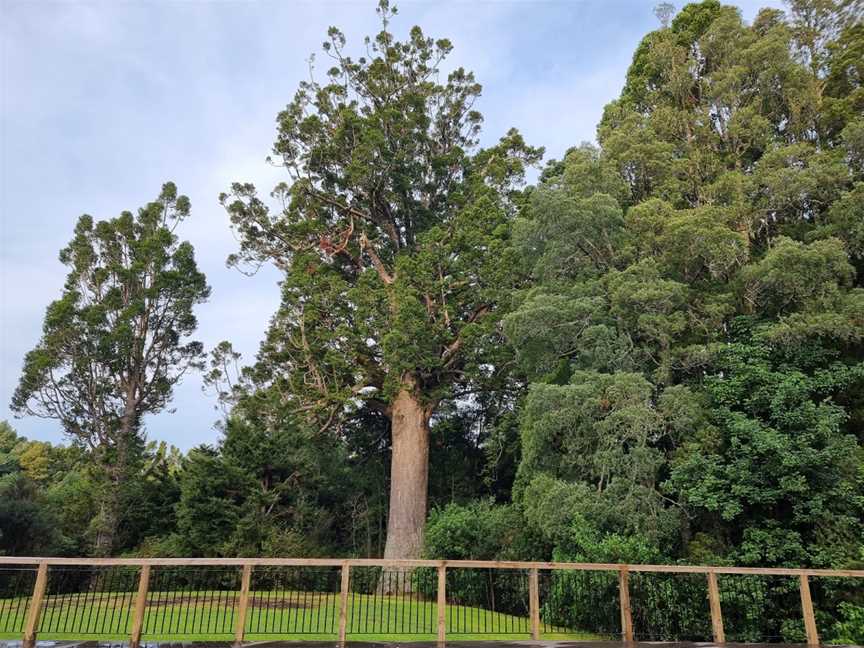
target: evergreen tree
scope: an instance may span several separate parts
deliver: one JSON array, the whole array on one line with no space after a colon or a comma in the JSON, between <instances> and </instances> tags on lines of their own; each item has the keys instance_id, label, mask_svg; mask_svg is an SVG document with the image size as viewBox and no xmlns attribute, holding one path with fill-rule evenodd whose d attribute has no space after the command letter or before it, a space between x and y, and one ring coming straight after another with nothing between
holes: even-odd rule
<instances>
[{"instance_id":1,"label":"evergreen tree","mask_svg":"<svg viewBox=\"0 0 864 648\"><path fill-rule=\"evenodd\" d=\"M861 31L852 4L819 0L792 2L790 14L764 9L749 26L735 8L708 0L685 6L666 27L648 34L637 49L621 96L607 107L598 130L600 149L582 146L548 167L516 227L516 244L538 285L522 294L521 305L504 319L524 374L535 383L526 400L521 424L522 456L515 497L552 542L574 555L604 559L597 537L623 533L634 541L630 556L644 555L640 542L651 541L654 553L697 561L833 566L849 564L860 557L864 498L861 392L864 370L864 309L860 249L860 164L857 155L861 112L854 109L860 80L855 73Z\"/></svg>"},{"instance_id":2,"label":"evergreen tree","mask_svg":"<svg viewBox=\"0 0 864 648\"><path fill-rule=\"evenodd\" d=\"M223 199L241 239L241 250L232 262L273 263L284 272L282 303L260 352L256 382L279 390L281 406L302 415L320 431L345 430L346 419L371 410L388 421L393 439L386 558L419 557L427 507L430 420L443 402L463 397L499 379L506 353L497 324L509 305L514 262L507 252L511 221L519 198L514 188L541 152L529 147L514 130L491 149L476 149L481 117L472 107L481 90L471 73L457 68L439 82L437 69L452 49L450 41L427 38L417 26L402 43L387 30L395 10L384 0L379 5L383 30L366 43L369 56L349 57L342 32L332 27L323 49L332 62L325 81L303 82L290 105L279 115L274 153L291 178L273 191L282 207L270 210L248 184L235 184Z\"/></svg>"},{"instance_id":3,"label":"evergreen tree","mask_svg":"<svg viewBox=\"0 0 864 648\"><path fill-rule=\"evenodd\" d=\"M76 225L74 238L60 254L60 261L70 269L61 298L51 303L46 312L42 336L36 347L26 355L21 379L11 404L17 413L58 420L72 440L88 449L99 469L101 480L100 511L94 527L94 551L107 556L114 550L125 489L132 475L140 470L144 441L143 416L161 411L170 401L173 389L186 370L201 360L202 344L188 339L198 325L192 308L206 300L210 292L203 274L198 271L191 244L179 241L174 231L189 215L189 199L178 195L174 183L166 183L158 199L134 214L125 212L115 219L94 222L93 217L84 214Z\"/></svg>"}]
</instances>

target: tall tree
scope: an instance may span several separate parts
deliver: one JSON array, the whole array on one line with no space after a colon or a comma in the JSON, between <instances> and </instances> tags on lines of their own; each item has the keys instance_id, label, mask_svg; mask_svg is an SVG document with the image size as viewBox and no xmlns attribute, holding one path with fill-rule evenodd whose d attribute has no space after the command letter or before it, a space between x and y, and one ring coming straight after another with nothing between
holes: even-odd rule
<instances>
[{"instance_id":1,"label":"tall tree","mask_svg":"<svg viewBox=\"0 0 864 648\"><path fill-rule=\"evenodd\" d=\"M864 332L861 264L862 132L859 62L863 35L855 3L829 0L795 0L790 15L764 9L749 26L736 8L707 0L684 6L667 27L648 34L636 50L621 96L607 106L597 134L602 148L578 147L547 169L515 228L515 239L537 282L504 321L520 367L533 384L522 408L522 453L515 496L526 503L526 522L542 529L567 556L587 556L573 537L595 539L586 529L654 542L653 555L760 564L848 565L860 555L863 483L861 475ZM613 517L624 510L627 524Z\"/></svg>"},{"instance_id":2,"label":"tall tree","mask_svg":"<svg viewBox=\"0 0 864 648\"><path fill-rule=\"evenodd\" d=\"M449 41L428 38L415 26L405 42L397 41L387 27L396 10L380 0L381 32L366 41L367 55L356 59L346 55L344 34L332 27L323 49L332 62L325 82L305 81L280 116L274 153L291 178L274 189L282 207L270 210L249 184L235 184L223 199L241 239L241 249L231 262L273 263L285 272L282 303L259 356L258 379L277 386L290 409L304 413L321 430L335 429L360 411L372 411L390 422L392 437L391 485L386 558L418 557L426 518L430 420L442 401L470 394L480 383L495 379L502 364L498 322L507 308L514 264L507 251L510 224L526 164L538 161L541 151L528 147L514 130L493 148L477 150L481 116L472 106L482 90L472 74L458 67L439 82L439 66L452 49Z\"/></svg>"},{"instance_id":3,"label":"tall tree","mask_svg":"<svg viewBox=\"0 0 864 648\"><path fill-rule=\"evenodd\" d=\"M171 399L173 388L188 368L200 360L202 343L188 340L197 325L193 307L207 299L210 291L203 274L198 270L191 244L179 241L174 229L189 216L190 204L187 197L178 195L174 183L165 183L157 200L135 213L123 212L118 218L96 222L89 214L79 218L73 240L60 253L60 261L70 269L61 297L47 307L41 340L26 356L20 382L11 402L14 412L59 420L69 437L88 448L107 482L101 497L101 511L95 532L94 549L98 554L110 554L114 547L123 490L144 444L143 416L164 409Z\"/></svg>"}]
</instances>

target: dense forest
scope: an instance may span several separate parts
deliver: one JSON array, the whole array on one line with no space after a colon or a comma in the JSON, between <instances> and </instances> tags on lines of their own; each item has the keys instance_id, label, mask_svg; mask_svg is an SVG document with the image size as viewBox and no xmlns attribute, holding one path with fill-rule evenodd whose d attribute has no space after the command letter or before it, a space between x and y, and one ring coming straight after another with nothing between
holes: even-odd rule
<instances>
[{"instance_id":1,"label":"dense forest","mask_svg":"<svg viewBox=\"0 0 864 648\"><path fill-rule=\"evenodd\" d=\"M481 147L480 83L465 69L443 72L452 45L413 28L401 42L390 31L397 9L380 2L381 32L355 48L333 27L313 75L279 114L271 161L284 167L286 181L263 193L240 181L220 196L240 245L228 263L245 272L272 263L282 272L281 301L256 358L241 358L227 341L210 351L195 341L195 309L211 292L182 233L193 207L171 182L145 207L102 222L83 215L60 259L70 270L62 295L46 310L42 338L27 356L12 406L18 414L56 419L70 441L64 446L26 440L0 422L0 555L325 556L535 559L862 568L864 552L864 6L854 0L790 0L785 11L764 9L748 24L734 6L705 0L680 8L658 6L659 27L638 44L619 97L606 106L595 143L574 144L562 159L543 161L543 152L512 129L492 146ZM222 412L219 442L186 453L148 440L145 418L170 406L173 387L191 371L201 371Z\"/></svg>"}]
</instances>

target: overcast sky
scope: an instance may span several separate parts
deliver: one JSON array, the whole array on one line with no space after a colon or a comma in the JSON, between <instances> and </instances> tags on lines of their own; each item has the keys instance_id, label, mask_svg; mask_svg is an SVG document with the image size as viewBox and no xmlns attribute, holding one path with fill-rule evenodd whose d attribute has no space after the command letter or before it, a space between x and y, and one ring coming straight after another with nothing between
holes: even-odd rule
<instances>
[{"instance_id":1,"label":"overcast sky","mask_svg":"<svg viewBox=\"0 0 864 648\"><path fill-rule=\"evenodd\" d=\"M81 213L106 219L155 199L163 182L173 180L192 201L192 216L178 233L194 245L199 263L213 288L211 301L198 309L200 338L208 348L227 338L251 361L278 300L277 273L267 268L251 279L225 267L224 260L237 246L216 196L233 181L253 181L265 195L283 176L264 162L275 136L274 118L308 73L307 56L318 50L329 25L340 26L355 47L376 30L375 1L128 1L80 2L0 0L2 51L0 158L0 416L29 438L58 442L64 439L57 422L28 418L13 420L8 407L25 354L38 340L45 306L59 296L66 271L56 258ZM643 35L658 24L652 12L655 0L402 1L393 28L400 36L417 23L431 36L450 38L455 47L451 62L472 69L485 89L479 107L485 116L484 142L492 142L512 126L519 127L530 144L546 146L547 157L559 157L567 147L593 138L604 105L619 93L632 52ZM183 449L218 439L214 401L202 392L199 376L191 376L175 390L174 411L146 418L147 437L167 441ZM738 2L749 21L760 6L780 6L779 0Z\"/></svg>"}]
</instances>

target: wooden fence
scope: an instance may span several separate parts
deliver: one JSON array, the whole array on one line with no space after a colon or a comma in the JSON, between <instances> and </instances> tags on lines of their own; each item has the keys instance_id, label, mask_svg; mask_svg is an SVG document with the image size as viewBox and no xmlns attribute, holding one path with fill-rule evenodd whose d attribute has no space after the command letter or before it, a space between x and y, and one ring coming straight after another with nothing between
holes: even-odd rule
<instances>
[{"instance_id":1,"label":"wooden fence","mask_svg":"<svg viewBox=\"0 0 864 648\"><path fill-rule=\"evenodd\" d=\"M238 644L247 634L283 632L282 626L262 619L272 609L309 610L316 609L314 629L307 623L300 632L332 633L340 643L355 633L400 634L372 610L373 631L361 625L362 605L366 605L367 621L373 607L392 604L388 593L377 595L374 579L391 572L402 578L402 601L410 606L407 632L430 632L440 643L481 623L488 634L522 633L537 641L551 625L541 619L541 573L544 577L546 609L555 614L549 598L557 595L564 613L572 603L567 592L605 589L606 599L583 599L589 607L607 604L616 606L621 640L630 643L641 639L672 640L674 631L660 629L658 636L649 636L634 628L634 617L642 623L653 614L675 614L674 606L703 597L712 640L721 645L728 639L724 626L724 591L720 578L780 578L786 586L778 590L799 600L796 623L802 623L807 644L815 647L820 641L810 583L826 580L851 579L853 593L864 587L864 570L835 570L540 562L337 559L127 559L0 557L0 573L32 576L32 589L17 597L13 586L0 591L0 613L6 614L6 633L20 631L24 641L32 644L39 633L88 632L83 610L99 605L102 633L124 633L133 647L145 636L181 636L187 629L172 618L175 606L208 606L207 623L192 619L192 627L231 635ZM526 605L521 612L512 607L487 629L488 616L476 616L460 626L458 614L468 611L466 590L457 579L448 586L448 578L463 576L473 572L483 588L501 575L524 577ZM274 585L281 569L317 570L331 583L317 593L308 584ZM651 578L684 578L690 589L675 599L677 590L644 580L634 600L631 580ZM167 612L162 612L162 627L145 628L145 616L156 606L171 607L172 620L166 621ZM176 585L153 584L153 574L158 572L169 583L168 572L187 578L179 596ZM604 581L583 580L571 586L566 581L567 574L603 577ZM281 588L284 594L274 602L255 591ZM741 598L742 602L765 601L769 589L762 588L755 595ZM110 572L112 580L90 586L93 577ZM250 604L258 609L257 625L250 631ZM62 576L77 579L78 587L64 586ZM215 581L192 580L192 570ZM729 591L725 601L731 610L737 603ZM48 617L65 605L65 612L52 621ZM372 568L364 591L361 577ZM702 602L696 601L693 616L699 616ZM255 575L267 582L252 587ZM421 582L411 575L422 572L427 577ZM211 610L217 610L215 626L211 621ZM107 610L111 608L111 623L106 621ZM305 597L312 595L313 605L309 606ZM494 595L491 613L496 613Z\"/></svg>"}]
</instances>

